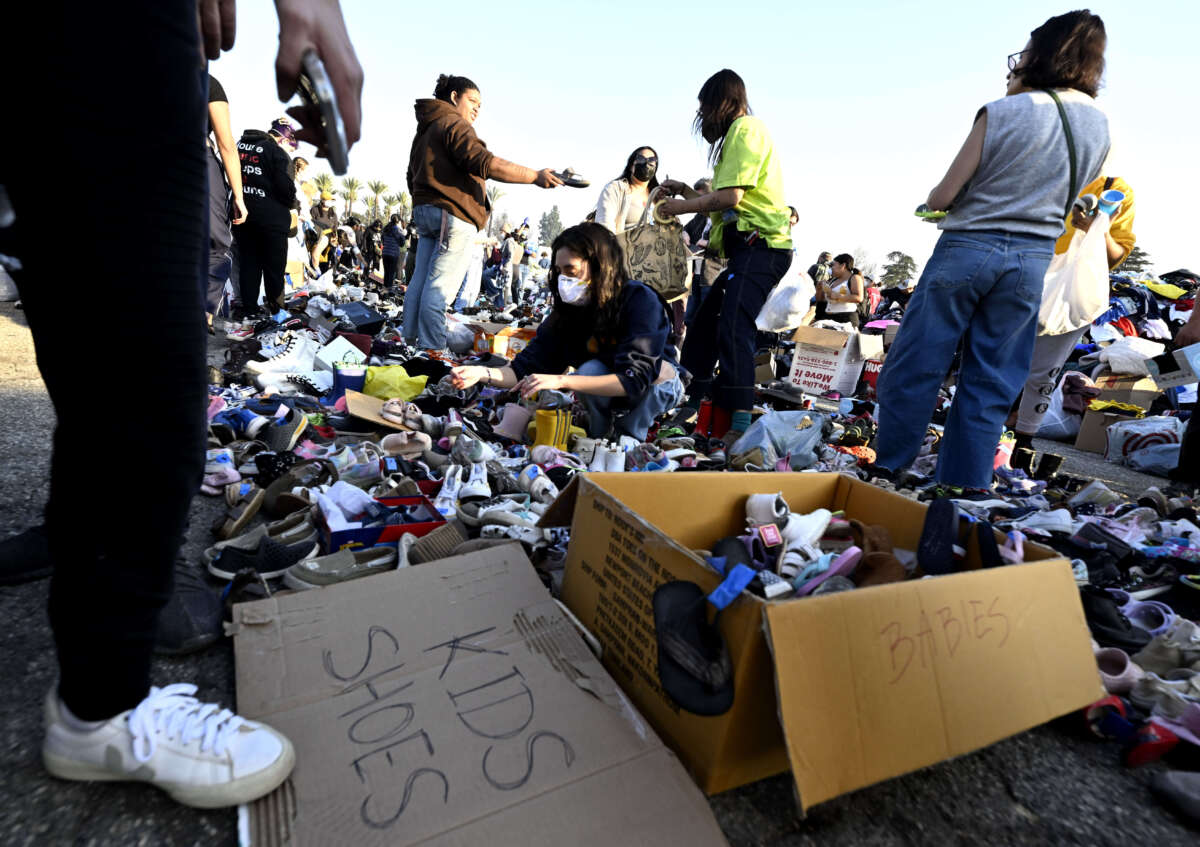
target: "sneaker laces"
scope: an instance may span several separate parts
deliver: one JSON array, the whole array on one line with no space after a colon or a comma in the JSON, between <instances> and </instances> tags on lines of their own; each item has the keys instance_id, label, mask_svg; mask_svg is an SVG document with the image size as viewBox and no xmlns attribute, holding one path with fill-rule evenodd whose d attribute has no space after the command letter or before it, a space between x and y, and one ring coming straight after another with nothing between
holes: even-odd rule
<instances>
[{"instance_id":1,"label":"sneaker laces","mask_svg":"<svg viewBox=\"0 0 1200 847\"><path fill-rule=\"evenodd\" d=\"M154 755L159 734L168 739L177 738L185 745L199 739L201 752L209 751L218 756L224 754L229 737L246 723L245 719L216 704L202 703L194 697L198 687L191 684L174 684L160 688L152 686L149 694L133 711L128 719L128 726L133 737L133 755L140 762L145 763Z\"/></svg>"}]
</instances>

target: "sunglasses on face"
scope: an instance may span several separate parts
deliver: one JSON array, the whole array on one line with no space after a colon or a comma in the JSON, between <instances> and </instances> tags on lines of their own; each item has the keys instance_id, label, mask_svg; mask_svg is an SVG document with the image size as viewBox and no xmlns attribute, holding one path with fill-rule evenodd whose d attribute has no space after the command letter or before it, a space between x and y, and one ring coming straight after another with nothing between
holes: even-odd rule
<instances>
[{"instance_id":1,"label":"sunglasses on face","mask_svg":"<svg viewBox=\"0 0 1200 847\"><path fill-rule=\"evenodd\" d=\"M634 160L635 163L652 163L656 164L658 160L655 156L648 157L641 155L637 155Z\"/></svg>"},{"instance_id":2,"label":"sunglasses on face","mask_svg":"<svg viewBox=\"0 0 1200 847\"><path fill-rule=\"evenodd\" d=\"M1020 58L1027 51L1024 50L1011 54L1007 58L1007 66L1009 71L1015 71L1020 60Z\"/></svg>"}]
</instances>

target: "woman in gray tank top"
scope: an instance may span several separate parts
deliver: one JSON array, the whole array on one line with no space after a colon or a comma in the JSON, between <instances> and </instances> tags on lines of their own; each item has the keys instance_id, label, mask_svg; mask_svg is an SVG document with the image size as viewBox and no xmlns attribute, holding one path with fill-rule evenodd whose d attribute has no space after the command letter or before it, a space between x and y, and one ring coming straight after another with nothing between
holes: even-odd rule
<instances>
[{"instance_id":1,"label":"woman in gray tank top","mask_svg":"<svg viewBox=\"0 0 1200 847\"><path fill-rule=\"evenodd\" d=\"M1094 102L1104 68L1105 30L1101 18L1084 10L1053 17L1033 31L1025 48L1009 57L1008 95L979 109L971 132L943 180L929 193L928 207L949 212L939 225L942 233L911 300L880 377L876 476L890 479L916 459L942 383L961 341L963 356L957 391L941 442L936 480L945 489L988 489L992 485L994 452L1007 414L1029 371L1044 277L1068 209L1078 190L1099 175L1109 147L1108 119ZM1068 137L1073 138L1074 155L1069 154Z\"/></svg>"}]
</instances>

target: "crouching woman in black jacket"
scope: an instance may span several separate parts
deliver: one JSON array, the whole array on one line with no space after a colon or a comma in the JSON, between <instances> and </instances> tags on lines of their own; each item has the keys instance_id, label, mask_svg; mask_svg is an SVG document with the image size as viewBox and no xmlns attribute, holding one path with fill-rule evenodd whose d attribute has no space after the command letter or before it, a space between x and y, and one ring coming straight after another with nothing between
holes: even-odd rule
<instances>
[{"instance_id":1,"label":"crouching woman in black jacket","mask_svg":"<svg viewBox=\"0 0 1200 847\"><path fill-rule=\"evenodd\" d=\"M574 391L585 404L589 415L588 436L627 435L643 442L654 419L679 404L683 389L668 341L671 319L658 293L640 282L624 278L621 249L612 233L599 224L585 223L564 230L552 244L553 265L547 281L553 301L552 310L529 345L506 367L459 366L452 370L455 387L465 388L481 382L503 388L517 388L525 398L543 389Z\"/></svg>"}]
</instances>

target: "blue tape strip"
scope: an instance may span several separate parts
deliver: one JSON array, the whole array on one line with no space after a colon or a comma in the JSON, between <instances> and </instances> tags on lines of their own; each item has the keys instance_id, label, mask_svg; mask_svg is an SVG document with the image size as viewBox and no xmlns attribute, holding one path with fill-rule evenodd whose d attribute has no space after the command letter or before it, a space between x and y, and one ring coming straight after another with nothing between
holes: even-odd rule
<instances>
[{"instance_id":1,"label":"blue tape strip","mask_svg":"<svg viewBox=\"0 0 1200 847\"><path fill-rule=\"evenodd\" d=\"M708 597L709 602L718 610L722 610L732 602L748 585L756 577L756 571L744 564L737 564L730 571L726 578Z\"/></svg>"}]
</instances>

